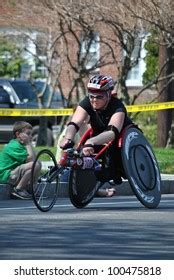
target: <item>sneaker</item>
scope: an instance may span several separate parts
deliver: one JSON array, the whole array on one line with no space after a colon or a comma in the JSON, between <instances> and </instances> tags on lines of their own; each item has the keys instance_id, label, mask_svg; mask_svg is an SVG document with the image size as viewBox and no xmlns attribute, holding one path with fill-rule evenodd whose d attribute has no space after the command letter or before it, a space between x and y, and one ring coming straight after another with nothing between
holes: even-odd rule
<instances>
[{"instance_id":1,"label":"sneaker","mask_svg":"<svg viewBox=\"0 0 174 280\"><path fill-rule=\"evenodd\" d=\"M32 197L26 190L22 190L14 188L12 192L12 195L21 199L31 199Z\"/></svg>"}]
</instances>

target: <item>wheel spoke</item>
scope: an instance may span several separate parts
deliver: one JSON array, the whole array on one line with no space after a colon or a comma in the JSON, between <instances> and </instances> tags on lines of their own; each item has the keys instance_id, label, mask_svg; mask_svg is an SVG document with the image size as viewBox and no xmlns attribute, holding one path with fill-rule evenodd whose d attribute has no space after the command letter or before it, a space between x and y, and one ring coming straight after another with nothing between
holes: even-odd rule
<instances>
[{"instance_id":1,"label":"wheel spoke","mask_svg":"<svg viewBox=\"0 0 174 280\"><path fill-rule=\"evenodd\" d=\"M59 170L54 156L51 151L44 149L46 150L41 150L38 154L35 161L34 161L32 169L32 177L31 181L33 198L35 204L37 208L41 211L45 212L50 210L54 205L56 201L58 192L59 178Z\"/></svg>"}]
</instances>

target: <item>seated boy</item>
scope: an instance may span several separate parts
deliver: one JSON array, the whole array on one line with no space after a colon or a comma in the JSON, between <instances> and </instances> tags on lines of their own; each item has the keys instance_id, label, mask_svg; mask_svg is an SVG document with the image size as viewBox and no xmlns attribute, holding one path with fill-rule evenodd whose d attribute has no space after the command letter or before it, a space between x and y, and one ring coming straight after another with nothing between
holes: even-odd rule
<instances>
[{"instance_id":1,"label":"seated boy","mask_svg":"<svg viewBox=\"0 0 174 280\"><path fill-rule=\"evenodd\" d=\"M14 123L13 130L14 138L7 143L0 154L0 183L7 183L13 185L12 195L19 198L24 199L30 199L31 195L28 191L30 186L30 182L32 165L36 155L31 143L32 135L32 126L28 123L23 121L19 121ZM40 167L38 163L38 170L35 171L39 173Z\"/></svg>"}]
</instances>

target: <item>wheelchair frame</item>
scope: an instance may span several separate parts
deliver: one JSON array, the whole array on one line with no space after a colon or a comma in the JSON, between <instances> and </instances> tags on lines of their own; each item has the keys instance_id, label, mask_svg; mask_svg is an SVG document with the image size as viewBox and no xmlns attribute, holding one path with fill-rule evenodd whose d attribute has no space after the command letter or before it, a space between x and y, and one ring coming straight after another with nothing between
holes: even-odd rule
<instances>
[{"instance_id":1,"label":"wheelchair frame","mask_svg":"<svg viewBox=\"0 0 174 280\"><path fill-rule=\"evenodd\" d=\"M92 181L95 181L94 169L88 170L83 170L72 165L72 159L76 152L78 156L86 140L91 137L93 132L91 128L85 132L75 150L69 154L69 159L62 164L62 158L58 164L57 163L53 154L48 150L43 150L39 152L33 164L31 180L33 198L34 202L38 209L44 212L49 211L54 205L57 199L59 185L61 176L68 168L70 173L69 182L69 191L70 199L73 205L78 208L84 208L93 198L98 189L102 186L101 182L94 182L94 184L90 182L91 187L88 191L88 184L84 188L80 181L82 176L85 176L85 172L88 173L88 179L90 176ZM139 129L134 125L129 125L121 131L117 144L119 149L121 147L121 153L124 170L127 178L134 193L138 199L145 207L152 208L156 208L160 202L161 196L160 187L161 189L161 181L160 174L157 162L151 147L150 145ZM40 156L45 153L50 157L53 163L53 167L49 170L46 170L44 174L38 179L37 186L34 183L35 166L40 159ZM46 207L41 204L48 199L46 194L44 199L44 194L47 187L46 183L53 184L53 181L56 186L52 198ZM112 140L103 146L100 151L94 156L94 160L97 162L110 145L114 142ZM44 183L44 187L40 193L43 194L43 198L37 194L36 189L40 183ZM129 168L129 160L133 166L135 170ZM153 180L153 187L149 186ZM130 148L127 148L128 144ZM62 154L64 155L67 151ZM145 173L145 178L143 177Z\"/></svg>"}]
</instances>

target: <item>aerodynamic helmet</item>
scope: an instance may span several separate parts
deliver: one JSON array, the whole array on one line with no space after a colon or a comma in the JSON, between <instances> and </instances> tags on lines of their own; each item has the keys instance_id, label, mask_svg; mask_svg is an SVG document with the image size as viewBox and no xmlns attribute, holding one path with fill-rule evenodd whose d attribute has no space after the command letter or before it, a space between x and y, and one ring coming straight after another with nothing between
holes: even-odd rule
<instances>
[{"instance_id":1,"label":"aerodynamic helmet","mask_svg":"<svg viewBox=\"0 0 174 280\"><path fill-rule=\"evenodd\" d=\"M87 85L87 88L89 92L91 92L100 93L105 92L109 90L113 90L114 88L114 84L113 80L111 76L103 75L93 75L95 76L91 77Z\"/></svg>"}]
</instances>

